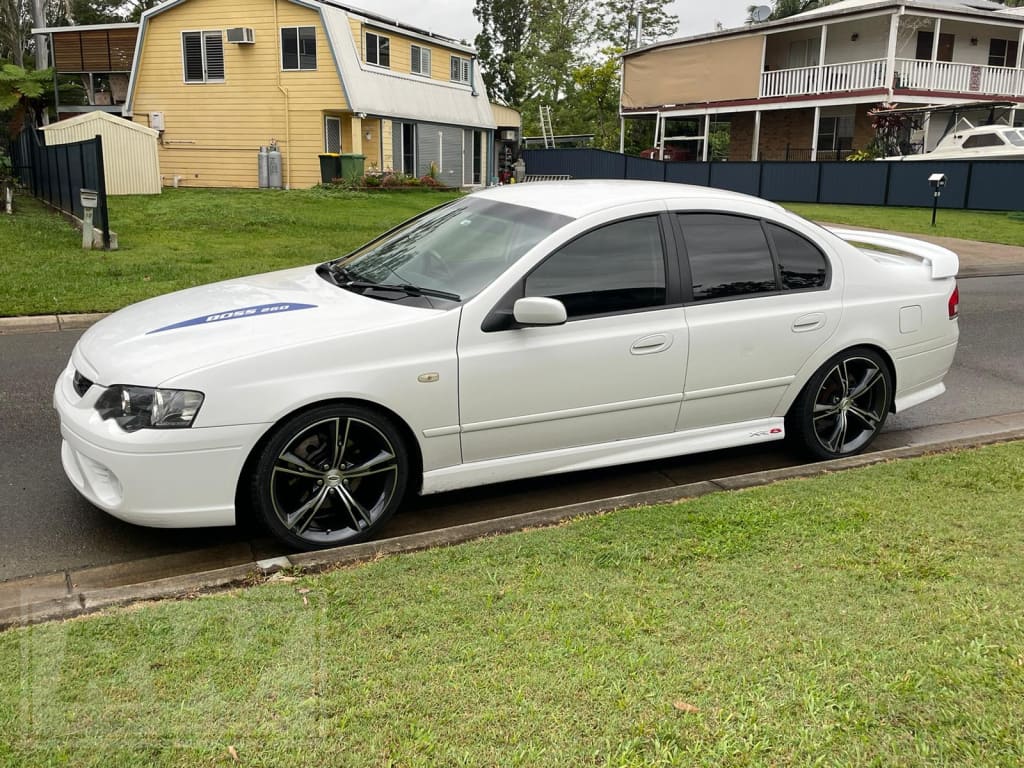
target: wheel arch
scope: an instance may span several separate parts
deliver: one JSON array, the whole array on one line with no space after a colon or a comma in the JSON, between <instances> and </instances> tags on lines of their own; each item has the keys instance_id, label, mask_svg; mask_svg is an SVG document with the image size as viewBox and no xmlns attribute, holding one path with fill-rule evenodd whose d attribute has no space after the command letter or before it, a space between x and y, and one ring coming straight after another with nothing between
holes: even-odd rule
<instances>
[{"instance_id":1,"label":"wheel arch","mask_svg":"<svg viewBox=\"0 0 1024 768\"><path fill-rule=\"evenodd\" d=\"M849 343L841 349L828 355L823 359L816 360L813 364L806 367L806 377L800 388L793 393L788 402L782 415L788 416L813 377L815 373L829 361L838 355L861 349L868 349L878 354L886 365L892 381L892 387L889 396L888 413L895 413L895 398L898 387L897 374L895 362L887 350L877 343L873 342Z\"/></svg>"},{"instance_id":2,"label":"wheel arch","mask_svg":"<svg viewBox=\"0 0 1024 768\"><path fill-rule=\"evenodd\" d=\"M423 467L422 450L413 430L405 420L394 411L371 400L348 397L336 397L310 402L281 415L275 422L269 425L250 450L243 464L236 482L235 497L236 522L243 518L249 519L252 515L249 483L260 455L279 425L288 420L304 413L321 407L335 405L356 405L370 409L389 419L399 431L406 444L412 464L409 475L410 479L406 493L418 493L422 485Z\"/></svg>"}]
</instances>

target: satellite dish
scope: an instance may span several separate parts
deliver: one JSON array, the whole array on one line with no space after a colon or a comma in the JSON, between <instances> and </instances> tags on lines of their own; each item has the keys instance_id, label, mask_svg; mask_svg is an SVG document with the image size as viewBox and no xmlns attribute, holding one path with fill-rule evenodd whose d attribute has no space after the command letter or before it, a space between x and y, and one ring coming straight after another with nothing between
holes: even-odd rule
<instances>
[{"instance_id":1,"label":"satellite dish","mask_svg":"<svg viewBox=\"0 0 1024 768\"><path fill-rule=\"evenodd\" d=\"M751 13L751 18L754 23L760 23L766 21L770 16L772 12L771 7L764 5L753 7Z\"/></svg>"}]
</instances>

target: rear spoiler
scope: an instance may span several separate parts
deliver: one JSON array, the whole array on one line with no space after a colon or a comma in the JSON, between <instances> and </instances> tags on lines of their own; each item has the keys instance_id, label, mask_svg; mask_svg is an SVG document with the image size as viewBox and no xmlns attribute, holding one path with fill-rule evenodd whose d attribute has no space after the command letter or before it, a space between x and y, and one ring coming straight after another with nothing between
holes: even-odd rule
<instances>
[{"instance_id":1,"label":"rear spoiler","mask_svg":"<svg viewBox=\"0 0 1024 768\"><path fill-rule=\"evenodd\" d=\"M829 229L832 233L849 243L873 246L922 259L930 264L932 278L936 279L956 276L959 266L958 254L941 246L911 238L879 232L841 229Z\"/></svg>"}]
</instances>

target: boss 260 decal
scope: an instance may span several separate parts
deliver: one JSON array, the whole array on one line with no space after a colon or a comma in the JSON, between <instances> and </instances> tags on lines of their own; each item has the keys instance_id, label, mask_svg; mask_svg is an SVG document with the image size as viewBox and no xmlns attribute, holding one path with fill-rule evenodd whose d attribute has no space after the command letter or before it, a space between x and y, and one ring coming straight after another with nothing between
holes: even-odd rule
<instances>
[{"instance_id":1,"label":"boss 260 decal","mask_svg":"<svg viewBox=\"0 0 1024 768\"><path fill-rule=\"evenodd\" d=\"M270 314L276 314L313 308L318 305L299 303L272 303L240 308L196 317L149 331L146 335L192 326L264 316Z\"/></svg>"}]
</instances>

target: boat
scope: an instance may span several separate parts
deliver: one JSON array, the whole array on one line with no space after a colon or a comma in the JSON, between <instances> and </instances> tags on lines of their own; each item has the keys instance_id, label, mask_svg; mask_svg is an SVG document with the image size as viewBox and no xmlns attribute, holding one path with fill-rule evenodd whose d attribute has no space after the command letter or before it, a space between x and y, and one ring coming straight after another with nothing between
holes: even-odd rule
<instances>
[{"instance_id":1,"label":"boat","mask_svg":"<svg viewBox=\"0 0 1024 768\"><path fill-rule=\"evenodd\" d=\"M882 160L916 161L933 160L1017 160L1024 159L1024 129L1018 129L1006 124L994 124L959 128L946 134L932 150L926 153L883 157ZM969 123L961 117L960 124Z\"/></svg>"}]
</instances>

